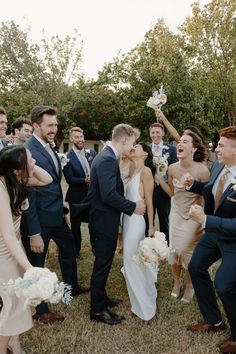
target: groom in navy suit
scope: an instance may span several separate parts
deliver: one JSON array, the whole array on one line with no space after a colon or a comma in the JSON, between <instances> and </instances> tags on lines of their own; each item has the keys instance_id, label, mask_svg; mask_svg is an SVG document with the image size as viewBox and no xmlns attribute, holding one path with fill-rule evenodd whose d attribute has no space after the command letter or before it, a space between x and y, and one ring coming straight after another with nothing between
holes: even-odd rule
<instances>
[{"instance_id":1,"label":"groom in navy suit","mask_svg":"<svg viewBox=\"0 0 236 354\"><path fill-rule=\"evenodd\" d=\"M69 187L68 188L65 199L69 203L70 209L70 214L71 230L74 236L76 252L77 256L80 256L81 244L81 222L88 222L89 216L89 208L87 208L82 212L75 215L73 213L73 204L79 205L82 200L87 196L90 179L90 171L92 162L97 153L93 149L84 149L84 135L83 130L79 127L73 127L70 131L69 135L71 144L73 144L71 150L68 152L67 157L69 161L66 165L63 170L64 175Z\"/></svg>"},{"instance_id":2,"label":"groom in navy suit","mask_svg":"<svg viewBox=\"0 0 236 354\"><path fill-rule=\"evenodd\" d=\"M112 325L120 323L125 318L110 311L110 308L116 306L121 300L108 298L106 291L106 285L116 248L121 212L130 215L134 213L142 215L145 213L145 206L144 201L140 200L135 203L124 198L124 194L123 183L120 176L120 171L118 161L119 157L128 154L133 147L135 136L133 128L129 125L125 124L120 124L114 127L112 134L112 140L110 145L105 147L103 151L97 155L93 162L91 170L91 178L88 196L91 205L90 214L90 229L94 237L94 244L95 260L91 280L91 311L90 316L91 320L103 322Z\"/></svg>"},{"instance_id":3,"label":"groom in navy suit","mask_svg":"<svg viewBox=\"0 0 236 354\"><path fill-rule=\"evenodd\" d=\"M189 269L200 310L203 317L203 323L199 323L188 326L188 329L194 332L200 331L205 332L211 331L216 332L225 328L217 303L214 287L208 272L209 267L218 260L221 259L221 263L216 273L215 280L215 288L222 302L230 325L231 335L229 339L220 345L220 351L223 353L232 353L236 352L236 126L230 126L219 131L220 138L216 151L219 163L216 163L212 171L211 180L207 183L202 183L195 181L189 190L203 195L205 200L205 214L201 207L196 205L191 207L189 214L190 218L201 224L204 229L204 234L196 248L189 264ZM187 179L186 184L191 184L191 178Z\"/></svg>"},{"instance_id":4,"label":"groom in navy suit","mask_svg":"<svg viewBox=\"0 0 236 354\"><path fill-rule=\"evenodd\" d=\"M164 126L160 123L153 123L149 129L150 135L152 142L151 146L153 155L167 157L168 166L178 161L176 147L169 144L163 141L164 134L165 134L164 130ZM154 209L158 216L159 220L160 231L164 233L166 237L168 244L169 242L169 216L171 204L171 199L167 193L162 189L160 185L155 186L153 194L153 201ZM168 178L166 174L164 177L167 183Z\"/></svg>"}]
</instances>

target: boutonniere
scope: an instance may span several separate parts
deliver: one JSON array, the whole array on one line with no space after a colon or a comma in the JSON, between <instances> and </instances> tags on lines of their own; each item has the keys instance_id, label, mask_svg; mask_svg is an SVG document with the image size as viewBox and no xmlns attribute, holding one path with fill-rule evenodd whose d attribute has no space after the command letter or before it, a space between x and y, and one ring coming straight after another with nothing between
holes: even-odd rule
<instances>
[{"instance_id":1,"label":"boutonniere","mask_svg":"<svg viewBox=\"0 0 236 354\"><path fill-rule=\"evenodd\" d=\"M236 178L233 178L231 181L232 187L230 187L234 190L232 191L236 191Z\"/></svg>"},{"instance_id":2,"label":"boutonniere","mask_svg":"<svg viewBox=\"0 0 236 354\"><path fill-rule=\"evenodd\" d=\"M169 146L165 145L163 145L163 150L169 150Z\"/></svg>"},{"instance_id":3,"label":"boutonniere","mask_svg":"<svg viewBox=\"0 0 236 354\"><path fill-rule=\"evenodd\" d=\"M66 154L62 153L57 153L58 156L61 164L62 170L70 160L68 159Z\"/></svg>"},{"instance_id":4,"label":"boutonniere","mask_svg":"<svg viewBox=\"0 0 236 354\"><path fill-rule=\"evenodd\" d=\"M85 149L84 152L85 150L85 155L88 161L89 161L93 160L93 156L90 155L91 151L90 149Z\"/></svg>"}]
</instances>

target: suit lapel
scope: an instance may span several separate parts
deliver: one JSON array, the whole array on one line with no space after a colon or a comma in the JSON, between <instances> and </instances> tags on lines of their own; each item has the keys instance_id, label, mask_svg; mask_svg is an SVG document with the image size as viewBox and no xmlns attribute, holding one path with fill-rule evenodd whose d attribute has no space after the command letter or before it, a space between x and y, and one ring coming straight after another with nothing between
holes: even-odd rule
<instances>
[{"instance_id":1,"label":"suit lapel","mask_svg":"<svg viewBox=\"0 0 236 354\"><path fill-rule=\"evenodd\" d=\"M74 150L72 148L70 152L70 157L73 162L74 166L77 167L77 168L81 174L81 170L82 172L85 175L83 176L87 176L85 174L85 172L81 163Z\"/></svg>"},{"instance_id":2,"label":"suit lapel","mask_svg":"<svg viewBox=\"0 0 236 354\"><path fill-rule=\"evenodd\" d=\"M51 157L47 151L45 149L41 143L33 136L32 137L34 144L39 152L45 157L50 165L53 169L57 178L60 179L61 175L61 164L59 159L56 153L54 151L54 153L56 156L58 163L58 165L59 171L57 172L55 165Z\"/></svg>"}]
</instances>

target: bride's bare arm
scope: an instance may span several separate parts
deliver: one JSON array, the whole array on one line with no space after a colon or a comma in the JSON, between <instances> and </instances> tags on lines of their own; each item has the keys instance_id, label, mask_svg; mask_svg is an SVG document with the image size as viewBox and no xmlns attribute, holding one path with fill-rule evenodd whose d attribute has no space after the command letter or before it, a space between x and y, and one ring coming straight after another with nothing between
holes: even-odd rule
<instances>
[{"instance_id":1,"label":"bride's bare arm","mask_svg":"<svg viewBox=\"0 0 236 354\"><path fill-rule=\"evenodd\" d=\"M153 201L153 200L154 180L150 169L146 167L146 168L143 169L141 176L143 186L144 194L144 198L146 206L149 227L148 234L150 236L154 234L154 224L153 226L154 220Z\"/></svg>"},{"instance_id":2,"label":"bride's bare arm","mask_svg":"<svg viewBox=\"0 0 236 354\"><path fill-rule=\"evenodd\" d=\"M0 232L9 251L18 264L22 267L25 271L32 266L28 260L18 240L16 237L15 232L11 211L10 206L10 200L7 192L4 186L0 186L0 201L1 199L0 208Z\"/></svg>"},{"instance_id":3,"label":"bride's bare arm","mask_svg":"<svg viewBox=\"0 0 236 354\"><path fill-rule=\"evenodd\" d=\"M34 167L33 174L29 176L28 185L31 186L43 186L52 183L53 180L50 174L43 169L36 165Z\"/></svg>"}]
</instances>

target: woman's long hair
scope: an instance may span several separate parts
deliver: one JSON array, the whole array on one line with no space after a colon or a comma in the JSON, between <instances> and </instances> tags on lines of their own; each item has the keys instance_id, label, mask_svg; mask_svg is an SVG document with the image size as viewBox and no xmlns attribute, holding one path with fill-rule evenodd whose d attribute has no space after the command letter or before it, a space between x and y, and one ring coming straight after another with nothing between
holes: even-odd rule
<instances>
[{"instance_id":1,"label":"woman's long hair","mask_svg":"<svg viewBox=\"0 0 236 354\"><path fill-rule=\"evenodd\" d=\"M0 152L0 176L4 177L7 190L9 195L10 201L10 205L12 213L16 216L20 215L22 211L22 203L28 196L26 184L27 184L29 176L28 170L27 157L26 149L21 145L13 145L3 148ZM16 170L21 171L21 179L19 180L14 172Z\"/></svg>"},{"instance_id":2,"label":"woman's long hair","mask_svg":"<svg viewBox=\"0 0 236 354\"><path fill-rule=\"evenodd\" d=\"M145 165L145 166L149 167L154 177L156 170L156 168L153 162L153 155L152 150L150 146L146 144L141 142L142 143L137 143L142 146L143 150L147 153L148 153L148 155L144 163Z\"/></svg>"},{"instance_id":3,"label":"woman's long hair","mask_svg":"<svg viewBox=\"0 0 236 354\"><path fill-rule=\"evenodd\" d=\"M205 146L200 137L196 134L192 132L190 132L184 135L189 135L192 139L192 143L194 147L195 148L197 149L193 155L193 160L197 162L203 162L205 161L207 156L207 152Z\"/></svg>"}]
</instances>

